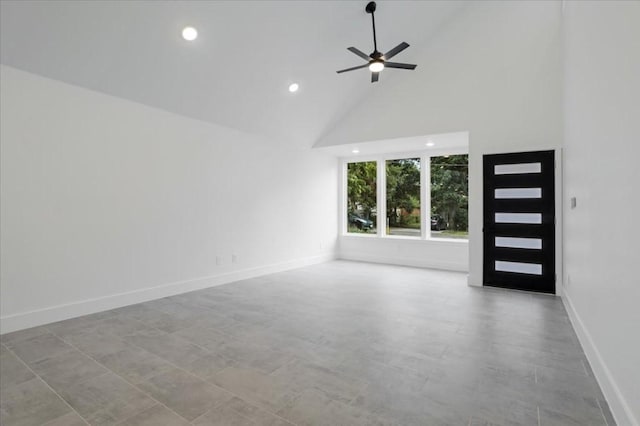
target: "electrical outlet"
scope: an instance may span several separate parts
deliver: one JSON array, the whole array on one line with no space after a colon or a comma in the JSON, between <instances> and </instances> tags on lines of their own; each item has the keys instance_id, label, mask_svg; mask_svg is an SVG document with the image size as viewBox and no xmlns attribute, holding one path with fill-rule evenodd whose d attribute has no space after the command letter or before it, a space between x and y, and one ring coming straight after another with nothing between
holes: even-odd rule
<instances>
[{"instance_id":1,"label":"electrical outlet","mask_svg":"<svg viewBox=\"0 0 640 426\"><path fill-rule=\"evenodd\" d=\"M220 266L221 265L223 264L223 257L221 256L216 256L216 265Z\"/></svg>"},{"instance_id":2,"label":"electrical outlet","mask_svg":"<svg viewBox=\"0 0 640 426\"><path fill-rule=\"evenodd\" d=\"M232 262L233 264L237 264L239 260L238 255L234 254L232 254Z\"/></svg>"}]
</instances>

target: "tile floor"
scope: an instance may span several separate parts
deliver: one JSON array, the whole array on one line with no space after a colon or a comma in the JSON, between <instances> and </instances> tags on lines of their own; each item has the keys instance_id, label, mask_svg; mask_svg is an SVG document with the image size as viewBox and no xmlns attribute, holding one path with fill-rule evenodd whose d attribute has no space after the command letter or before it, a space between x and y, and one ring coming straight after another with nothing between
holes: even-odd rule
<instances>
[{"instance_id":1,"label":"tile floor","mask_svg":"<svg viewBox=\"0 0 640 426\"><path fill-rule=\"evenodd\" d=\"M1 422L3 426L26 425L68 426L83 425L404 425L615 425L559 298L466 286L466 274L421 269L336 261L113 310L1 336Z\"/></svg>"}]
</instances>

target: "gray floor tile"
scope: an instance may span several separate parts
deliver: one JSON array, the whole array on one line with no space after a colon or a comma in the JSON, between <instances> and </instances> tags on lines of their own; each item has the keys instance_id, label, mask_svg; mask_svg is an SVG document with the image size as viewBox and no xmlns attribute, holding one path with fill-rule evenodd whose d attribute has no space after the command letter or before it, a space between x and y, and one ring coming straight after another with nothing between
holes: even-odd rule
<instances>
[{"instance_id":1,"label":"gray floor tile","mask_svg":"<svg viewBox=\"0 0 640 426\"><path fill-rule=\"evenodd\" d=\"M290 383L285 379L266 374L260 371L236 367L229 367L212 377L209 381L224 389L237 395L262 408L275 412L283 407L301 392L303 388L297 388Z\"/></svg>"},{"instance_id":2,"label":"gray floor tile","mask_svg":"<svg viewBox=\"0 0 640 426\"><path fill-rule=\"evenodd\" d=\"M209 411L192 423L197 426L239 426L243 425L250 426L290 426L292 424L273 414L254 406L239 398L235 397L232 399Z\"/></svg>"},{"instance_id":3,"label":"gray floor tile","mask_svg":"<svg viewBox=\"0 0 640 426\"><path fill-rule=\"evenodd\" d=\"M49 421L41 426L86 426L87 422L75 412L71 412L56 419Z\"/></svg>"},{"instance_id":4,"label":"gray floor tile","mask_svg":"<svg viewBox=\"0 0 640 426\"><path fill-rule=\"evenodd\" d=\"M496 289L468 287L463 273L338 261L259 277L0 336L2 424L42 424L43 417L54 425L77 422L79 417L24 366L24 362L83 413L93 424L184 424L182 418L201 424L281 424L277 411L301 424L500 425L616 425L559 298Z\"/></svg>"},{"instance_id":5,"label":"gray floor tile","mask_svg":"<svg viewBox=\"0 0 640 426\"><path fill-rule=\"evenodd\" d=\"M266 346L292 356L298 359L303 359L319 365L334 366L342 361L347 354L343 351L324 345L315 344L310 342L274 329L269 329L265 331L254 333L245 338L249 341Z\"/></svg>"},{"instance_id":6,"label":"gray floor tile","mask_svg":"<svg viewBox=\"0 0 640 426\"><path fill-rule=\"evenodd\" d=\"M140 332L130 336L124 337L125 342L143 349L179 367L184 367L201 358L210 353L201 347L190 342L178 336L157 330L149 330Z\"/></svg>"},{"instance_id":7,"label":"gray floor tile","mask_svg":"<svg viewBox=\"0 0 640 426\"><path fill-rule=\"evenodd\" d=\"M0 376L3 387L11 387L29 380L36 376L19 360L12 353L5 349L0 356Z\"/></svg>"},{"instance_id":8,"label":"gray floor tile","mask_svg":"<svg viewBox=\"0 0 640 426\"><path fill-rule=\"evenodd\" d=\"M344 361L333 369L347 380L365 380L368 385L380 389L386 389L414 393L420 392L424 387L427 382L426 376L419 374L414 371L409 370L389 365L378 363L374 361L352 358Z\"/></svg>"},{"instance_id":9,"label":"gray floor tile","mask_svg":"<svg viewBox=\"0 0 640 426\"><path fill-rule=\"evenodd\" d=\"M146 391L157 400L161 402L188 420L191 421L200 416L210 409L230 399L232 395L225 391L179 369L174 369L153 377L141 383L140 388Z\"/></svg>"},{"instance_id":10,"label":"gray floor tile","mask_svg":"<svg viewBox=\"0 0 640 426\"><path fill-rule=\"evenodd\" d=\"M329 398L325 394L312 390L308 390L304 392L278 412L279 415L297 425L311 426L312 425L324 425L328 426L337 425L389 425L394 424L359 408L347 405Z\"/></svg>"},{"instance_id":11,"label":"gray floor tile","mask_svg":"<svg viewBox=\"0 0 640 426\"><path fill-rule=\"evenodd\" d=\"M468 426L500 426L495 424L494 423L478 417L471 417L469 421Z\"/></svg>"},{"instance_id":12,"label":"gray floor tile","mask_svg":"<svg viewBox=\"0 0 640 426\"><path fill-rule=\"evenodd\" d=\"M475 399L472 404L473 408L473 414L492 423L517 426L538 426L538 408L533 401L524 401L514 397L508 397L501 395L494 395L483 392L475 395Z\"/></svg>"},{"instance_id":13,"label":"gray floor tile","mask_svg":"<svg viewBox=\"0 0 640 426\"><path fill-rule=\"evenodd\" d=\"M444 351L444 349L441 350L443 351L437 350L438 355L434 357L414 352L405 351L403 350L393 351L390 356L388 363L390 365L405 369L410 370L423 375L429 375L432 366L434 362L434 358L439 358Z\"/></svg>"},{"instance_id":14,"label":"gray floor tile","mask_svg":"<svg viewBox=\"0 0 640 426\"><path fill-rule=\"evenodd\" d=\"M149 408L157 403L152 399L113 373L109 372L84 381L60 386L58 392L70 405L92 425L111 425Z\"/></svg>"},{"instance_id":15,"label":"gray floor tile","mask_svg":"<svg viewBox=\"0 0 640 426\"><path fill-rule=\"evenodd\" d=\"M475 409L477 405L477 398L481 394L473 383L466 384L462 383L436 382L428 380L421 392L414 395L422 398L438 411L442 407L450 411L457 412L465 416L469 416L475 413Z\"/></svg>"},{"instance_id":16,"label":"gray floor tile","mask_svg":"<svg viewBox=\"0 0 640 426\"><path fill-rule=\"evenodd\" d=\"M245 341L234 340L221 345L216 352L228 359L234 360L239 366L259 370L266 373L272 372L292 361L294 357L284 352L270 349L269 347Z\"/></svg>"},{"instance_id":17,"label":"gray floor tile","mask_svg":"<svg viewBox=\"0 0 640 426\"><path fill-rule=\"evenodd\" d=\"M98 327L101 333L114 335L115 336L124 337L145 331L152 330L152 327L142 322L135 319L122 316L114 316L101 321Z\"/></svg>"},{"instance_id":18,"label":"gray floor tile","mask_svg":"<svg viewBox=\"0 0 640 426\"><path fill-rule=\"evenodd\" d=\"M277 371L272 375L285 381L289 387L297 389L312 390L323 393L330 399L348 403L354 399L364 387L366 383L357 379L347 378L337 372L321 366L301 361L298 361L288 364Z\"/></svg>"},{"instance_id":19,"label":"gray floor tile","mask_svg":"<svg viewBox=\"0 0 640 426\"><path fill-rule=\"evenodd\" d=\"M441 401L435 401L420 393L409 392L405 390L384 388L369 386L350 404L381 418L391 419L402 425L450 425L467 424L470 416L470 400L466 399L465 395L455 394L450 394Z\"/></svg>"},{"instance_id":20,"label":"gray floor tile","mask_svg":"<svg viewBox=\"0 0 640 426\"><path fill-rule=\"evenodd\" d=\"M199 324L199 325L181 329L173 334L212 351L217 351L224 344L229 342L233 339L228 335L216 329Z\"/></svg>"},{"instance_id":21,"label":"gray floor tile","mask_svg":"<svg viewBox=\"0 0 640 426\"><path fill-rule=\"evenodd\" d=\"M577 418L577 416L571 414L561 413L544 408L540 408L540 425L543 426L603 426L606 424L603 418L592 417L585 419Z\"/></svg>"},{"instance_id":22,"label":"gray floor tile","mask_svg":"<svg viewBox=\"0 0 640 426\"><path fill-rule=\"evenodd\" d=\"M38 362L32 365L32 369L44 380L52 387L57 390L59 387L72 385L106 373L108 371L86 355L76 350L72 350Z\"/></svg>"},{"instance_id":23,"label":"gray floor tile","mask_svg":"<svg viewBox=\"0 0 640 426\"><path fill-rule=\"evenodd\" d=\"M82 352L94 358L117 352L131 346L126 344L122 338L108 334L99 329L89 332L85 332L65 337L64 341Z\"/></svg>"},{"instance_id":24,"label":"gray floor tile","mask_svg":"<svg viewBox=\"0 0 640 426\"><path fill-rule=\"evenodd\" d=\"M0 397L0 424L7 426L21 426L40 425L57 418L71 411L68 405L43 382L38 377L14 386L2 386Z\"/></svg>"},{"instance_id":25,"label":"gray floor tile","mask_svg":"<svg viewBox=\"0 0 640 426\"><path fill-rule=\"evenodd\" d=\"M167 333L172 333L182 329L192 327L196 321L190 318L185 318L155 309L151 308L146 304L139 305L133 305L136 307L130 307L125 311L124 315L135 319L149 326Z\"/></svg>"},{"instance_id":26,"label":"gray floor tile","mask_svg":"<svg viewBox=\"0 0 640 426\"><path fill-rule=\"evenodd\" d=\"M541 411L543 410L573 421L579 423L605 425L605 420L600 407L596 398L581 396L573 393L560 391L547 391L537 395L537 400Z\"/></svg>"},{"instance_id":27,"label":"gray floor tile","mask_svg":"<svg viewBox=\"0 0 640 426\"><path fill-rule=\"evenodd\" d=\"M43 335L44 334L50 334L46 326L40 326L9 333L7 333L0 336L0 342L3 343L8 344L12 342L16 342L22 340L24 340Z\"/></svg>"},{"instance_id":28,"label":"gray floor tile","mask_svg":"<svg viewBox=\"0 0 640 426\"><path fill-rule=\"evenodd\" d=\"M137 384L147 379L168 371L174 368L170 363L142 349L132 346L128 346L115 352L95 357L96 361L105 367L132 383Z\"/></svg>"},{"instance_id":29,"label":"gray floor tile","mask_svg":"<svg viewBox=\"0 0 640 426\"><path fill-rule=\"evenodd\" d=\"M111 310L97 313L80 317L70 319L46 325L46 328L59 337L64 338L80 333L87 332L98 329L103 320L113 317L115 315Z\"/></svg>"},{"instance_id":30,"label":"gray floor tile","mask_svg":"<svg viewBox=\"0 0 640 426\"><path fill-rule=\"evenodd\" d=\"M535 371L537 387L547 391L561 391L597 398L601 396L598 384L594 377L581 373L576 373L568 370L545 367L536 367Z\"/></svg>"},{"instance_id":31,"label":"gray floor tile","mask_svg":"<svg viewBox=\"0 0 640 426\"><path fill-rule=\"evenodd\" d=\"M162 405L158 404L131 417L118 424L118 426L188 426L190 423L183 418Z\"/></svg>"},{"instance_id":32,"label":"gray floor tile","mask_svg":"<svg viewBox=\"0 0 640 426\"><path fill-rule=\"evenodd\" d=\"M74 349L57 337L49 333L45 333L26 339L6 342L6 346L10 349L21 359L28 364L32 364L45 359L54 357L60 354L74 350Z\"/></svg>"},{"instance_id":33,"label":"gray floor tile","mask_svg":"<svg viewBox=\"0 0 640 426\"><path fill-rule=\"evenodd\" d=\"M227 358L217 354L212 353L207 355L192 362L185 366L186 370L203 379L208 380L227 367L238 366L238 362Z\"/></svg>"}]
</instances>

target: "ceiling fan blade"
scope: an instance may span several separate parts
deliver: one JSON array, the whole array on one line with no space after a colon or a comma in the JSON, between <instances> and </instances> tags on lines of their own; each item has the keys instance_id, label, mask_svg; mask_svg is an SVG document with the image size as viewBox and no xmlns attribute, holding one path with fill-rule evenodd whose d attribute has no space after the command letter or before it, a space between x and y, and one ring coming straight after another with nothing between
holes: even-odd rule
<instances>
[{"instance_id":1,"label":"ceiling fan blade","mask_svg":"<svg viewBox=\"0 0 640 426\"><path fill-rule=\"evenodd\" d=\"M397 46L386 53L384 54L384 58L387 59L391 59L391 58L399 53L409 47L409 43L403 42Z\"/></svg>"},{"instance_id":2,"label":"ceiling fan blade","mask_svg":"<svg viewBox=\"0 0 640 426\"><path fill-rule=\"evenodd\" d=\"M412 64L399 63L391 62L385 62L384 64L386 68L394 68L403 69L414 70L417 66L418 65Z\"/></svg>"},{"instance_id":3,"label":"ceiling fan blade","mask_svg":"<svg viewBox=\"0 0 640 426\"><path fill-rule=\"evenodd\" d=\"M335 72L340 73L341 73L350 71L367 67L369 66L369 64L366 64L362 65L345 69L343 69Z\"/></svg>"},{"instance_id":4,"label":"ceiling fan blade","mask_svg":"<svg viewBox=\"0 0 640 426\"><path fill-rule=\"evenodd\" d=\"M365 53L354 47L349 47L348 50L362 58L368 61L371 59L370 56L365 54Z\"/></svg>"},{"instance_id":5,"label":"ceiling fan blade","mask_svg":"<svg viewBox=\"0 0 640 426\"><path fill-rule=\"evenodd\" d=\"M371 75L371 82L373 83L378 81L379 77L379 72L372 72Z\"/></svg>"}]
</instances>

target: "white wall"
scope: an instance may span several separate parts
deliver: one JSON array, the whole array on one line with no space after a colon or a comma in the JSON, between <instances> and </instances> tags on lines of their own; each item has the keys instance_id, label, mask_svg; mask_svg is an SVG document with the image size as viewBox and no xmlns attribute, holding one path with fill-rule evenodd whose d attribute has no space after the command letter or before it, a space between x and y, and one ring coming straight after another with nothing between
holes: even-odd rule
<instances>
[{"instance_id":1,"label":"white wall","mask_svg":"<svg viewBox=\"0 0 640 426\"><path fill-rule=\"evenodd\" d=\"M338 255L341 259L401 265L428 268L432 268L464 272L468 271L468 243L464 240L421 240L409 238L404 239L391 237L380 238L354 235L342 235L339 240L339 248Z\"/></svg>"},{"instance_id":2,"label":"white wall","mask_svg":"<svg viewBox=\"0 0 640 426\"><path fill-rule=\"evenodd\" d=\"M384 70L379 86L372 87L370 96L316 145L323 146L373 140L469 130L470 178L470 199L469 282L474 285L482 285L482 154L527 151L560 148L562 141L561 6L559 2L520 1L488 2L474 2L444 27L425 49L412 45L403 59L419 64L415 72Z\"/></svg>"},{"instance_id":3,"label":"white wall","mask_svg":"<svg viewBox=\"0 0 640 426\"><path fill-rule=\"evenodd\" d=\"M3 332L225 282L245 277L328 259L334 255L337 231L337 159L314 152L285 150L272 141L187 118L2 66L0 86L1 106L1 323ZM232 254L237 255L238 262L232 265Z\"/></svg>"},{"instance_id":4,"label":"white wall","mask_svg":"<svg viewBox=\"0 0 640 426\"><path fill-rule=\"evenodd\" d=\"M640 2L567 2L565 16L565 272L565 301L586 353L619 425L639 425L640 415L640 277L638 270L640 259L640 200L640 167L638 162L640 152ZM577 206L572 210L568 201L576 196Z\"/></svg>"}]
</instances>

